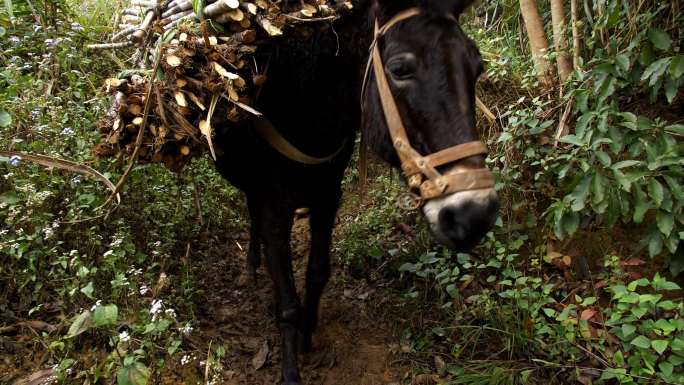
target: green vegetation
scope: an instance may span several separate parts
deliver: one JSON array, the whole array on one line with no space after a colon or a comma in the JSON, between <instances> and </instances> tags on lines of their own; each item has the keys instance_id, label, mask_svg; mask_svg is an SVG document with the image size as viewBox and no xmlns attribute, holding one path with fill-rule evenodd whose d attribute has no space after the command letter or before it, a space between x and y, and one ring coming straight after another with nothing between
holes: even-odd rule
<instances>
[{"instance_id":1,"label":"green vegetation","mask_svg":"<svg viewBox=\"0 0 684 385\"><path fill-rule=\"evenodd\" d=\"M414 364L414 372L434 374L443 384L684 384L684 304L677 276L684 271L683 111L684 57L681 52L683 16L679 2L586 1L588 10L582 12L583 52L579 68L566 83L549 90L540 86L522 32L517 0L491 0L466 16L466 28L480 46L489 71L477 93L498 116L495 125L480 119L503 204L500 222L473 254L454 254L432 244L419 216L397 204L404 187L380 165L366 193L347 196L333 251L338 263L350 276L378 282L401 301L406 321L399 326L401 356ZM26 374L38 365L55 366L62 383L95 383L140 384L161 382L169 367L188 358L194 350L188 343L204 293L197 282L199 267L189 262L193 255L205 255L217 240L244 230L246 214L239 193L220 178L207 159L198 159L179 176L153 164L135 168L122 194L122 204L111 213L101 208L109 193L97 180L33 165L17 157L0 157L0 327L44 319L27 327L36 351L28 360L0 361L0 375L22 365ZM0 16L0 149L44 154L90 164L114 180L124 172L121 160L93 160L89 150L97 141L96 121L108 107L100 88L105 77L125 67L125 53L91 55L82 48L107 33L112 11L104 2L80 4L4 0ZM220 372L227 348L216 341L206 358L211 371ZM546 2L539 2L542 19L551 20ZM561 120L568 130L555 142ZM353 190L353 169L344 187Z\"/></svg>"}]
</instances>

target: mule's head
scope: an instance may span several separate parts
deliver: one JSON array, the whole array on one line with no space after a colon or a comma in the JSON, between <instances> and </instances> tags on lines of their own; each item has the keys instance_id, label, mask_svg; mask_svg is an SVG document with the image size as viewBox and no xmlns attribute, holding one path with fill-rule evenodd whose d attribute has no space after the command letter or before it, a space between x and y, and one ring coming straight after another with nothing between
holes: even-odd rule
<instances>
[{"instance_id":1,"label":"mule's head","mask_svg":"<svg viewBox=\"0 0 684 385\"><path fill-rule=\"evenodd\" d=\"M398 13L412 7L419 7L420 14L401 21L390 28L377 42L388 84L397 106L410 144L423 157L460 144L479 140L475 120L475 84L484 67L477 47L465 34L458 24L458 16L473 1L459 0L374 0L374 15L381 27ZM425 202L423 212L436 239L446 245L458 250L468 250L475 246L492 227L498 212L498 199L493 187L443 195ZM381 103L375 75L370 71L362 99L364 107L363 116L363 129L370 148L392 165L399 166L400 161L393 143ZM485 156L477 155L437 167L438 172L444 175L485 168Z\"/></svg>"}]
</instances>

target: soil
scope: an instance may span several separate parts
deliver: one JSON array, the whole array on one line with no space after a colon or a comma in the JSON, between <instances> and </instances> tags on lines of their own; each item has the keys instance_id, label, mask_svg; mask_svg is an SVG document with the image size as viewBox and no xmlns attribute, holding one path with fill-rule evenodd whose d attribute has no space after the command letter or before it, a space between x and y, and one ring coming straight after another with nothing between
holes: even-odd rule
<instances>
[{"instance_id":1,"label":"soil","mask_svg":"<svg viewBox=\"0 0 684 385\"><path fill-rule=\"evenodd\" d=\"M406 377L408 369L395 360L391 352L397 350L393 331L395 326L381 314L382 310L379 303L387 299L364 282L352 281L338 270L333 275L321 303L319 328L314 337L313 352L299 357L304 385L366 385L399 384L402 377ZM199 324L198 345L205 345L210 341L222 344L225 348L223 382L229 384L264 385L277 384L280 377L280 338L274 319L268 310L273 297L271 281L264 269L260 269L256 282L242 275L245 264L244 253L236 248L227 256L208 256L209 260L201 264L207 268L199 285L205 291L207 303L203 313L197 315ZM293 244L294 268L300 294L303 290L309 240L307 219L301 219L296 222L293 232ZM263 367L259 367L265 355L264 341L268 346L266 359Z\"/></svg>"},{"instance_id":2,"label":"soil","mask_svg":"<svg viewBox=\"0 0 684 385\"><path fill-rule=\"evenodd\" d=\"M270 311L273 295L271 280L264 268L260 268L256 280L247 278L244 274L247 234L219 234L208 242L198 241L203 247L190 255L191 264L195 270L196 287L199 291L195 305L196 313L191 316L194 329L182 346L183 354L174 356L175 362L167 362L160 376L150 382L168 385L222 384L231 385L267 385L280 384L280 336L273 316ZM385 290L351 278L334 265L333 276L325 291L321 304L319 328L314 337L313 352L300 356L300 367L304 385L398 385L412 382L410 362L401 360L397 335L401 300ZM0 385L30 384L35 385L55 382L31 381L45 370L49 354L40 344L30 328L0 338ZM307 218L300 218L295 223L292 240L293 265L300 295L302 297L310 238ZM85 348L78 360L81 367L93 366L105 359L109 351L103 340L102 345ZM205 362L210 345L214 350L221 345L225 351L220 370L205 371ZM113 379L100 383L113 385L117 380Z\"/></svg>"}]
</instances>

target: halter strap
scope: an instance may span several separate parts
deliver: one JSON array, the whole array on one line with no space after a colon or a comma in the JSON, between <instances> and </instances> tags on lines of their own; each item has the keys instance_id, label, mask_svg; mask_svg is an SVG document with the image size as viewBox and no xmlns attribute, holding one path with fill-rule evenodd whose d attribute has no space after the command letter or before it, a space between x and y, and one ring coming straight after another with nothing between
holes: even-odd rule
<instances>
[{"instance_id":1,"label":"halter strap","mask_svg":"<svg viewBox=\"0 0 684 385\"><path fill-rule=\"evenodd\" d=\"M362 94L364 96L371 68L374 73L379 96L389 132L394 146L401 163L402 170L408 179L409 187L419 192L422 202L452 193L494 187L494 178L491 172L487 168L475 169L469 169L464 171L443 175L435 168L477 155L483 155L487 153L486 145L479 141L475 141L457 145L427 156L421 155L412 147L388 81L378 44L378 40L392 28L402 21L420 15L421 11L417 8L410 8L397 14L381 27L376 20L374 40L371 46L371 54L367 65L362 88Z\"/></svg>"}]
</instances>

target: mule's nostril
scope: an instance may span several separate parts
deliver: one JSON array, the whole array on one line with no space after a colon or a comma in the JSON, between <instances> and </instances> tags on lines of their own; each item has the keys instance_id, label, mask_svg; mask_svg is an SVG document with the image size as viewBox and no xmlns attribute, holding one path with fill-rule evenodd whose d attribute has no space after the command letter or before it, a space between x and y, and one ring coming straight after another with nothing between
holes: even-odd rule
<instances>
[{"instance_id":1,"label":"mule's nostril","mask_svg":"<svg viewBox=\"0 0 684 385\"><path fill-rule=\"evenodd\" d=\"M439 225L441 230L453 241L457 242L465 240L467 236L467 224L462 219L461 210L451 207L446 207L439 212Z\"/></svg>"},{"instance_id":2,"label":"mule's nostril","mask_svg":"<svg viewBox=\"0 0 684 385\"><path fill-rule=\"evenodd\" d=\"M468 202L455 206L448 206L441 209L438 216L439 220L438 224L440 232L459 250L467 250L475 246L493 226L498 208L498 203L495 199L484 202Z\"/></svg>"}]
</instances>

